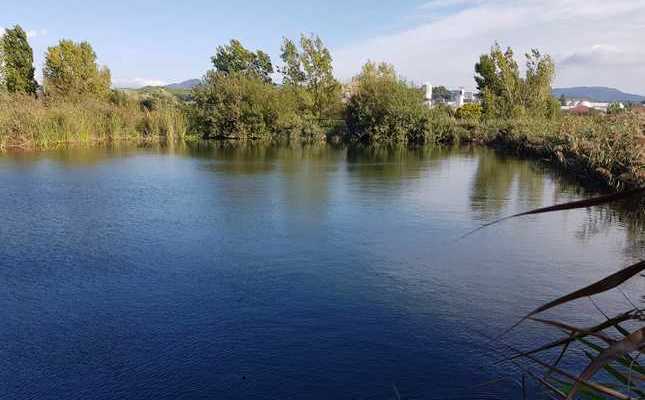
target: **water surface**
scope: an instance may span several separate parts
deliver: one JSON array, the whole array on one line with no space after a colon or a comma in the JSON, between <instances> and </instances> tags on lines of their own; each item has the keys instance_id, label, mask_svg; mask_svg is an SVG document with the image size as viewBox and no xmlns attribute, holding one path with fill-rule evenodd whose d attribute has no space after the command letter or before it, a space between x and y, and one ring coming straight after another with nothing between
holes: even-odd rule
<instances>
[{"instance_id":1,"label":"water surface","mask_svg":"<svg viewBox=\"0 0 645 400\"><path fill-rule=\"evenodd\" d=\"M645 236L640 225L606 208L566 212L506 222L459 241L459 236L485 222L522 210L584 197L583 191L533 162L504 157L485 149L399 148L361 148L196 144L174 148L128 146L0 155L0 399L391 399L397 390L403 398L426 399L463 398L518 398L519 372L497 364L487 341L536 306L607 275L643 256ZM550 315L586 325L603 318L587 300L557 310ZM525 350L553 337L552 331L528 324L507 339ZM630 307L622 295L609 294L596 299L608 313ZM626 286L626 294L637 300L645 285L637 280ZM480 387L475 385L502 378L506 380Z\"/></svg>"}]
</instances>

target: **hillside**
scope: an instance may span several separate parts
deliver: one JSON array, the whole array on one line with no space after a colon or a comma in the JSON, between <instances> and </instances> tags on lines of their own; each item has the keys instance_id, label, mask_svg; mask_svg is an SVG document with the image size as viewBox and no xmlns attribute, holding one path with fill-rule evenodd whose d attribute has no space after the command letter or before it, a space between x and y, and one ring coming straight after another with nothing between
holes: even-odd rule
<instances>
[{"instance_id":1,"label":"hillside","mask_svg":"<svg viewBox=\"0 0 645 400\"><path fill-rule=\"evenodd\" d=\"M553 95L557 97L563 95L567 98L583 99L601 102L626 102L639 103L645 101L645 96L638 95L634 94L626 93L614 88L604 87L573 87L569 88L557 88L553 89Z\"/></svg>"},{"instance_id":2,"label":"hillside","mask_svg":"<svg viewBox=\"0 0 645 400\"><path fill-rule=\"evenodd\" d=\"M200 79L191 79L179 83L175 83L171 84L165 86L166 89L172 89L170 90L177 89L191 89L200 83Z\"/></svg>"}]
</instances>

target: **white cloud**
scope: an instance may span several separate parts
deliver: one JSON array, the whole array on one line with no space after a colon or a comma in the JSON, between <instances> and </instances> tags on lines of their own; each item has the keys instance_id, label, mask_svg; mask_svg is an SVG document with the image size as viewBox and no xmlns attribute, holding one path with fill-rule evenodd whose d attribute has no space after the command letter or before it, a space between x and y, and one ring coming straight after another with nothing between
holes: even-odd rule
<instances>
[{"instance_id":1,"label":"white cloud","mask_svg":"<svg viewBox=\"0 0 645 400\"><path fill-rule=\"evenodd\" d=\"M141 78L114 78L113 81L113 86L119 88L140 88L146 86L164 86L168 83L161 80Z\"/></svg>"},{"instance_id":2,"label":"white cloud","mask_svg":"<svg viewBox=\"0 0 645 400\"><path fill-rule=\"evenodd\" d=\"M419 82L429 81L454 87L473 87L473 67L480 54L485 53L496 40L503 46L511 46L519 56L533 47L553 56L558 66L556 85L605 85L645 94L645 56L640 38L645 37L645 0L527 0L520 2L509 0L480 1L476 0L435 0L424 5L417 12L432 12L431 21L394 34L385 35L335 50L336 68L341 79L349 79L367 59L390 62L395 65L400 73L409 79Z\"/></svg>"},{"instance_id":3,"label":"white cloud","mask_svg":"<svg viewBox=\"0 0 645 400\"><path fill-rule=\"evenodd\" d=\"M627 51L615 46L603 44L597 44L589 48L574 52L564 57L561 57L558 63L561 68L577 67L584 68L592 68L595 66L613 67L628 66L637 66L645 60L645 54L637 51Z\"/></svg>"}]
</instances>

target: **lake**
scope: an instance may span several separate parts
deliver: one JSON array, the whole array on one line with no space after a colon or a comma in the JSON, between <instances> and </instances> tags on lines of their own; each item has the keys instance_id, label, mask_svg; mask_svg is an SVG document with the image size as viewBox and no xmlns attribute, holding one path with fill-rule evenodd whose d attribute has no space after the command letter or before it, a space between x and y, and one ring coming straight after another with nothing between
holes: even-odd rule
<instances>
[{"instance_id":1,"label":"lake","mask_svg":"<svg viewBox=\"0 0 645 400\"><path fill-rule=\"evenodd\" d=\"M645 233L641 225L606 206L506 221L460 240L460 236L486 222L516 212L590 196L579 187L535 162L505 157L485 148L351 148L330 146L282 146L196 143L178 146L117 146L0 155L0 399L375 399L518 399L521 373L511 365L500 364L488 338L498 334L539 305L617 271L645 255ZM558 336L552 330L527 322L507 336L507 342L526 350ZM550 312L550 316L587 326L604 319L588 300L582 300ZM625 311L631 306L621 294L610 293L595 299L605 312ZM644 279L635 279L625 287L625 294L637 302L645 289ZM572 369L580 366L576 359L567 362Z\"/></svg>"}]
</instances>

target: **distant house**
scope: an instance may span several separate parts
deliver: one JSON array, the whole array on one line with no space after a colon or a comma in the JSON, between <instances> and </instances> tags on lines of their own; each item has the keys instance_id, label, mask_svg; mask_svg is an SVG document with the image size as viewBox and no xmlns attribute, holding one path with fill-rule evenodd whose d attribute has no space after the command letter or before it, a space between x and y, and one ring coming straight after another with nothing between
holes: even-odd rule
<instances>
[{"instance_id":1,"label":"distant house","mask_svg":"<svg viewBox=\"0 0 645 400\"><path fill-rule=\"evenodd\" d=\"M572 112L578 114L583 113L581 112L587 113L593 110L601 112L606 113L611 103L605 102L594 102L583 100L569 100L567 104L561 107L562 110ZM621 108L625 108L622 103L618 103Z\"/></svg>"},{"instance_id":2,"label":"distant house","mask_svg":"<svg viewBox=\"0 0 645 400\"><path fill-rule=\"evenodd\" d=\"M590 113L594 111L594 109L585 105L581 104L577 104L577 105L567 109L567 111L573 114L580 115L585 115Z\"/></svg>"},{"instance_id":3,"label":"distant house","mask_svg":"<svg viewBox=\"0 0 645 400\"><path fill-rule=\"evenodd\" d=\"M450 96L448 99L432 99L432 86L429 82L424 85L425 98L426 104L431 107L437 104L444 104L452 108L457 109L461 107L465 104L474 103L479 103L479 99L477 93L473 91L466 90L463 88L448 91Z\"/></svg>"}]
</instances>

